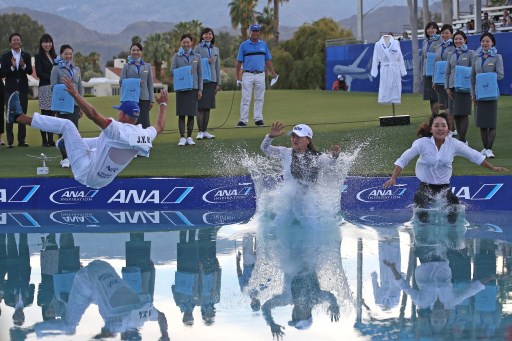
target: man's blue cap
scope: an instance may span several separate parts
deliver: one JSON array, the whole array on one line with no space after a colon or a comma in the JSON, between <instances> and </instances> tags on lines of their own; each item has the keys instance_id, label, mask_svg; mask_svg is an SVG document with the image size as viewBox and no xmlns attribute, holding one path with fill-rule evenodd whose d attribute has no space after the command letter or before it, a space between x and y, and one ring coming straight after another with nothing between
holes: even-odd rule
<instances>
[{"instance_id":1,"label":"man's blue cap","mask_svg":"<svg viewBox=\"0 0 512 341\"><path fill-rule=\"evenodd\" d=\"M121 102L121 104L117 106L113 106L114 109L117 109L122 111L127 115L136 118L138 118L140 113L140 109L137 102L131 101L123 101L125 102Z\"/></svg>"},{"instance_id":2,"label":"man's blue cap","mask_svg":"<svg viewBox=\"0 0 512 341\"><path fill-rule=\"evenodd\" d=\"M250 31L260 31L260 26L257 24L255 24L250 27Z\"/></svg>"}]
</instances>

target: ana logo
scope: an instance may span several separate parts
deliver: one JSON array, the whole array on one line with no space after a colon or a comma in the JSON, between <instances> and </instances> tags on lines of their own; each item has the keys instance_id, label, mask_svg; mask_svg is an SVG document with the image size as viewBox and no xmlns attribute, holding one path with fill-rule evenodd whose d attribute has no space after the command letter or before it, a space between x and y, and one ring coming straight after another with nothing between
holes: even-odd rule
<instances>
[{"instance_id":1,"label":"ana logo","mask_svg":"<svg viewBox=\"0 0 512 341\"><path fill-rule=\"evenodd\" d=\"M203 220L206 224L213 225L221 225L239 223L248 220L252 216L252 212L248 213L242 210L235 210L237 211L214 212L208 212L203 215Z\"/></svg>"},{"instance_id":2,"label":"ana logo","mask_svg":"<svg viewBox=\"0 0 512 341\"><path fill-rule=\"evenodd\" d=\"M466 186L458 188L452 186L452 191L457 197L468 200L490 200L501 188L505 184L501 183L495 184L484 184L475 191L470 189L470 187Z\"/></svg>"},{"instance_id":3,"label":"ana logo","mask_svg":"<svg viewBox=\"0 0 512 341\"><path fill-rule=\"evenodd\" d=\"M118 171L120 169L118 168L108 166L106 167L109 172L113 172L113 173Z\"/></svg>"},{"instance_id":4,"label":"ana logo","mask_svg":"<svg viewBox=\"0 0 512 341\"><path fill-rule=\"evenodd\" d=\"M93 227L99 225L99 221L92 213L81 211L55 211L50 214L50 219L55 222L61 224L65 225L82 226L88 226Z\"/></svg>"},{"instance_id":5,"label":"ana logo","mask_svg":"<svg viewBox=\"0 0 512 341\"><path fill-rule=\"evenodd\" d=\"M35 193L40 187L40 185L25 185L19 187L13 195L7 200L7 189L0 189L0 202L7 202L24 203L28 202Z\"/></svg>"},{"instance_id":6,"label":"ana logo","mask_svg":"<svg viewBox=\"0 0 512 341\"><path fill-rule=\"evenodd\" d=\"M66 188L53 192L50 196L50 200L57 204L76 204L86 202L92 202L93 198L99 191L95 190L85 187L70 187Z\"/></svg>"},{"instance_id":7,"label":"ana logo","mask_svg":"<svg viewBox=\"0 0 512 341\"><path fill-rule=\"evenodd\" d=\"M244 200L254 196L254 191L252 185L241 184L237 186L232 186L220 187L213 189L203 194L203 201L210 203L225 203L240 200Z\"/></svg>"},{"instance_id":8,"label":"ana logo","mask_svg":"<svg viewBox=\"0 0 512 341\"><path fill-rule=\"evenodd\" d=\"M384 202L382 201L401 199L403 195L407 190L405 183L404 185L396 185L391 188L384 188L380 186L368 188L361 191L357 194L357 200L364 202Z\"/></svg>"},{"instance_id":9,"label":"ana logo","mask_svg":"<svg viewBox=\"0 0 512 341\"><path fill-rule=\"evenodd\" d=\"M144 203L151 202L156 204L160 203L169 204L177 204L182 202L188 195L194 187L175 187L168 193L164 196L161 196L160 190L119 190L106 202L108 203L117 202L122 204L137 203Z\"/></svg>"}]
</instances>

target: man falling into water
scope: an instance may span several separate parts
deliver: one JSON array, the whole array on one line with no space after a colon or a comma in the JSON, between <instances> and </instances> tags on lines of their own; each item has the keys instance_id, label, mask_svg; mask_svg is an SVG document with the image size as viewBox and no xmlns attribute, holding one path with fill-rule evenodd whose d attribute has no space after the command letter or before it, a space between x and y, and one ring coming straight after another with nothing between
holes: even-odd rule
<instances>
[{"instance_id":1,"label":"man falling into water","mask_svg":"<svg viewBox=\"0 0 512 341\"><path fill-rule=\"evenodd\" d=\"M74 87L71 79L65 78L64 82L66 89L88 118L98 125L102 130L99 136L95 138L82 138L77 129L71 121L54 117L41 115L36 112L32 118L22 112L18 92L14 92L10 97L8 103L7 122L26 124L45 131L63 135L57 144L58 148L67 150L74 178L83 185L95 188L101 188L109 184L133 159L137 154L148 157L154 139L165 129L168 95L166 90L161 90L160 97L156 100L160 107L156 124L145 129L140 125L135 125L139 115L140 110L136 102L126 101L113 108L119 109L117 121L112 118L107 118L102 115L78 93Z\"/></svg>"}]
</instances>

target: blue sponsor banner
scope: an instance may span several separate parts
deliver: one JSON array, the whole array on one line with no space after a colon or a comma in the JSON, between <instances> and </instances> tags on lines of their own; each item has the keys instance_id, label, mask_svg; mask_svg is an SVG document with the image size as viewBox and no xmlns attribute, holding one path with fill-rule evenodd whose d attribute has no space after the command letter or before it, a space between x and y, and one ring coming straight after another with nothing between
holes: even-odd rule
<instances>
[{"instance_id":1,"label":"blue sponsor banner","mask_svg":"<svg viewBox=\"0 0 512 341\"><path fill-rule=\"evenodd\" d=\"M374 42L369 44L360 44L326 47L326 89L331 89L333 84L337 79L338 75L342 75L349 88L348 91L371 92L378 92L380 76L380 73L375 79L370 75L374 46ZM497 52L503 56L505 78L498 82L501 94L512 95L512 75L509 71L508 65L508 61L512 59L512 33L495 33ZM402 77L402 92L407 93L412 93L413 89L413 80L412 41L399 41L407 72L406 76ZM468 47L473 50L477 50L480 46L480 35L470 35L468 38ZM420 51L423 40L419 40Z\"/></svg>"},{"instance_id":2,"label":"blue sponsor banner","mask_svg":"<svg viewBox=\"0 0 512 341\"><path fill-rule=\"evenodd\" d=\"M0 179L0 210L18 209L29 210L72 210L81 209L86 210L143 209L205 209L222 207L230 210L255 208L255 195L254 186L250 177L215 178L155 178L117 179L110 185L101 189L94 189L81 185L71 178L58 179L50 178Z\"/></svg>"},{"instance_id":3,"label":"blue sponsor banner","mask_svg":"<svg viewBox=\"0 0 512 341\"><path fill-rule=\"evenodd\" d=\"M256 210L256 199L254 185L250 176L219 178L154 178L116 179L110 186L97 190L82 186L72 179L44 178L0 179L0 229L4 232L58 232L64 229L70 232L98 232L181 229L223 225L244 222L250 219ZM373 226L390 226L408 221L411 216L411 204L419 183L415 177L399 177L397 185L385 190L381 185L389 178L348 177L344 184L340 202L344 217L348 220ZM472 218L472 222L482 221L485 229L496 229L489 222L499 225L507 224L512 227L512 219L500 219L512 213L512 176L461 176L452 178L452 190L466 207L467 216ZM491 214L486 216L482 218L482 214Z\"/></svg>"},{"instance_id":4,"label":"blue sponsor banner","mask_svg":"<svg viewBox=\"0 0 512 341\"><path fill-rule=\"evenodd\" d=\"M386 189L381 186L390 178L349 177L345 183L345 187L341 199L341 206L344 211L354 210L371 212L384 210L389 211L407 209L413 202L414 194L419 186L419 180L415 177L399 177L396 185ZM451 185L452 191L466 207L467 211L512 211L512 176L457 176L452 178Z\"/></svg>"},{"instance_id":5,"label":"blue sponsor banner","mask_svg":"<svg viewBox=\"0 0 512 341\"><path fill-rule=\"evenodd\" d=\"M101 189L93 189L80 185L72 178L39 178L5 179L0 180L0 210L151 210L184 209L193 210L222 209L226 210L247 209L255 209L256 205L254 184L249 176L218 178L151 178L117 179L110 185ZM390 210L407 208L413 201L414 193L418 187L419 183L416 177L400 177L395 186L385 189L381 185L389 178L347 177L341 199L341 207L345 210ZM487 210L512 211L512 176L457 176L452 178L452 190L469 210L478 211Z\"/></svg>"}]
</instances>

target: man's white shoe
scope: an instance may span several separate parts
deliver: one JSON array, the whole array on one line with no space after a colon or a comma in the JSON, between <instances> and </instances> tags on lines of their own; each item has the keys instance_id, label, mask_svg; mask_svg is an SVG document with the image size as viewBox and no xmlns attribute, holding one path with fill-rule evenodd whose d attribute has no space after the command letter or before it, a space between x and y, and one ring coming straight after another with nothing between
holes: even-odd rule
<instances>
[{"instance_id":1,"label":"man's white shoe","mask_svg":"<svg viewBox=\"0 0 512 341\"><path fill-rule=\"evenodd\" d=\"M203 134L203 138L207 139L211 139L215 138L215 135L208 133L210 132L205 131Z\"/></svg>"},{"instance_id":2,"label":"man's white shoe","mask_svg":"<svg viewBox=\"0 0 512 341\"><path fill-rule=\"evenodd\" d=\"M186 139L183 137L181 137L179 141L178 146L185 146L186 144Z\"/></svg>"},{"instance_id":3,"label":"man's white shoe","mask_svg":"<svg viewBox=\"0 0 512 341\"><path fill-rule=\"evenodd\" d=\"M195 143L192 138L193 137L188 137L186 140L186 144L189 145L195 145Z\"/></svg>"},{"instance_id":4,"label":"man's white shoe","mask_svg":"<svg viewBox=\"0 0 512 341\"><path fill-rule=\"evenodd\" d=\"M487 157L487 151L485 148L483 149L482 150L480 153L485 156Z\"/></svg>"},{"instance_id":5,"label":"man's white shoe","mask_svg":"<svg viewBox=\"0 0 512 341\"><path fill-rule=\"evenodd\" d=\"M61 167L64 168L70 168L70 162L68 158L66 158L60 161L60 163Z\"/></svg>"},{"instance_id":6,"label":"man's white shoe","mask_svg":"<svg viewBox=\"0 0 512 341\"><path fill-rule=\"evenodd\" d=\"M196 139L199 140L203 139L204 133L202 132L198 132Z\"/></svg>"},{"instance_id":7,"label":"man's white shoe","mask_svg":"<svg viewBox=\"0 0 512 341\"><path fill-rule=\"evenodd\" d=\"M455 130L452 132L452 136L457 136L458 134L457 130Z\"/></svg>"},{"instance_id":8,"label":"man's white shoe","mask_svg":"<svg viewBox=\"0 0 512 341\"><path fill-rule=\"evenodd\" d=\"M492 150L491 149L487 149L486 152L486 157L489 158L495 158L495 155L494 155Z\"/></svg>"}]
</instances>

